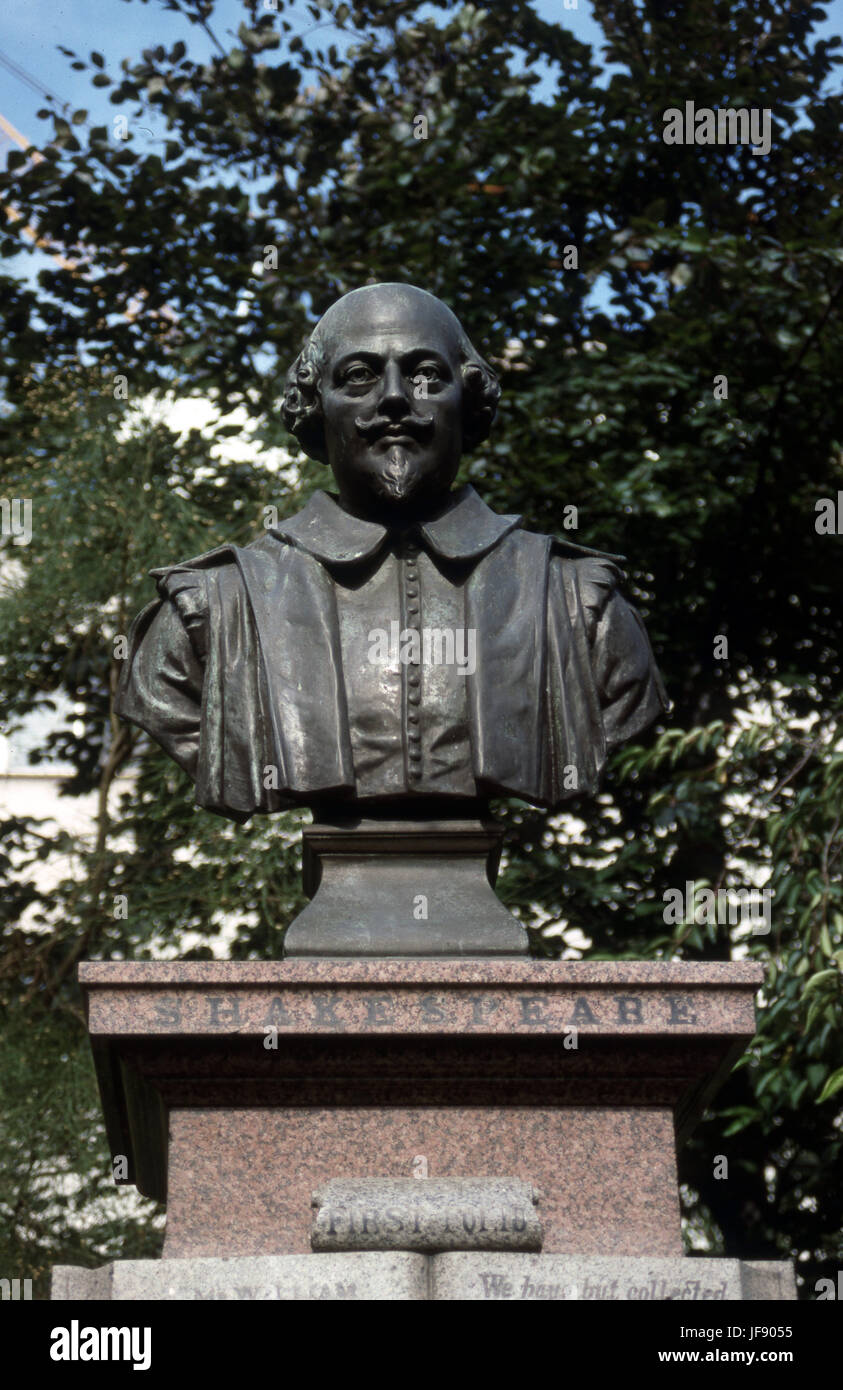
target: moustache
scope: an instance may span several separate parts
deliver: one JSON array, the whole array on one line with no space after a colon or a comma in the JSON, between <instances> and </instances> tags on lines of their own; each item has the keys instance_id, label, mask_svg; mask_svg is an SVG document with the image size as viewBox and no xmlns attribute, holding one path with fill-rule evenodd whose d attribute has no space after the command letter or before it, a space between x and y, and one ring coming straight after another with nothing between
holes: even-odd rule
<instances>
[{"instance_id":1,"label":"moustache","mask_svg":"<svg viewBox=\"0 0 843 1390\"><path fill-rule=\"evenodd\" d=\"M427 437L433 428L434 420L432 416L414 416L397 421L389 418L377 417L367 420L357 416L354 423L359 433L370 443L384 437L404 435L421 440Z\"/></svg>"}]
</instances>

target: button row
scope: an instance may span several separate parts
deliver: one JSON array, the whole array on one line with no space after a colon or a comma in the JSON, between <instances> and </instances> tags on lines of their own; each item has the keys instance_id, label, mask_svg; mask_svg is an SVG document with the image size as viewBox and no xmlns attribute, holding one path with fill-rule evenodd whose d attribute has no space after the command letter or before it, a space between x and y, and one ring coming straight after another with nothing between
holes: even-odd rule
<instances>
[{"instance_id":1,"label":"button row","mask_svg":"<svg viewBox=\"0 0 843 1390\"><path fill-rule=\"evenodd\" d=\"M418 781L421 777L421 736L419 727L420 681L419 671L411 666L407 673L408 723L408 754L409 762L408 773L411 781ZM419 573L415 562L419 552L418 545L408 542L405 546L405 594L409 619L417 621L420 613Z\"/></svg>"}]
</instances>

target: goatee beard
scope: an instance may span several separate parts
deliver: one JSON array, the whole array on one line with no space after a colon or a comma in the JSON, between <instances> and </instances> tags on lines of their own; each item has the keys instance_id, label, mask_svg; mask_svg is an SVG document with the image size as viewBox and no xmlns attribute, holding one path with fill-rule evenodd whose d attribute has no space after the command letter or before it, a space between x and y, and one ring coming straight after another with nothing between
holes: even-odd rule
<instances>
[{"instance_id":1,"label":"goatee beard","mask_svg":"<svg viewBox=\"0 0 843 1390\"><path fill-rule=\"evenodd\" d=\"M420 478L419 471L408 456L405 448L400 445L394 445L387 451L385 467L374 475L373 481L374 489L379 496L391 502L399 502L407 500L416 489Z\"/></svg>"}]
</instances>

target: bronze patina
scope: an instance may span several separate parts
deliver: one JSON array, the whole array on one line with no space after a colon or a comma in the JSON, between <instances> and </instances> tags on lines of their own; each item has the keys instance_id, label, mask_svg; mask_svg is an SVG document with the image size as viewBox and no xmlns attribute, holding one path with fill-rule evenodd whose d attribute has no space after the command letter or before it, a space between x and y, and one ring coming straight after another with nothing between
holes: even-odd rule
<instances>
[{"instance_id":1,"label":"bronze patina","mask_svg":"<svg viewBox=\"0 0 843 1390\"><path fill-rule=\"evenodd\" d=\"M324 314L287 376L284 420L307 454L331 467L337 494L317 491L305 508L243 547L230 545L155 572L159 596L135 620L119 695L118 712L147 731L194 780L198 805L238 821L298 805L312 807L320 829L311 838L313 889L331 860L325 827L336 827L345 870L353 861L356 829L370 836L367 862L382 850L391 869L412 874L413 855L433 854L437 873L448 834L469 836L475 861L494 882L495 834L486 821L489 798L511 796L550 810L599 786L609 750L644 731L668 706L642 620L623 596L617 557L523 529L520 517L492 512L471 486L453 487L462 455L488 438L500 392L497 378L443 302L413 286L381 283L347 293ZM524 950L525 936L490 892L490 899L443 936L422 917L398 939L389 925L389 901L358 910L350 938L316 923L318 897L310 907L304 953L365 954L483 954ZM335 896L361 894L360 883L339 875ZM508 944L494 945L494 926L483 927L483 912L496 916ZM479 827L489 840L477 860ZM297 950L295 923L287 947Z\"/></svg>"}]
</instances>

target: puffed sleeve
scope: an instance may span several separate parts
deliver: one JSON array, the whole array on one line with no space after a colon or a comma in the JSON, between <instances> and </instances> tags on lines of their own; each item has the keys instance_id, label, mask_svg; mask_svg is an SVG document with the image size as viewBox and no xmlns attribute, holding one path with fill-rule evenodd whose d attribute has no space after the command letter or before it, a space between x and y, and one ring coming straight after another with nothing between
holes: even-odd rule
<instances>
[{"instance_id":1,"label":"puffed sleeve","mask_svg":"<svg viewBox=\"0 0 843 1390\"><path fill-rule=\"evenodd\" d=\"M586 610L594 676L599 698L607 747L613 748L636 736L670 708L670 702L666 694L643 622L635 608L621 595L618 586L621 576L615 565L595 558L582 561L581 591Z\"/></svg>"},{"instance_id":2,"label":"puffed sleeve","mask_svg":"<svg viewBox=\"0 0 843 1390\"><path fill-rule=\"evenodd\" d=\"M116 710L119 715L142 728L195 780L198 760L207 619L207 597L203 573L172 571L158 579L160 599L149 606L136 618L129 635L129 651L118 688Z\"/></svg>"}]
</instances>

